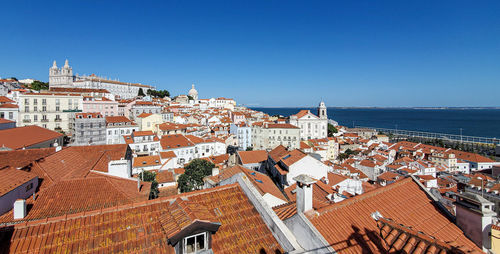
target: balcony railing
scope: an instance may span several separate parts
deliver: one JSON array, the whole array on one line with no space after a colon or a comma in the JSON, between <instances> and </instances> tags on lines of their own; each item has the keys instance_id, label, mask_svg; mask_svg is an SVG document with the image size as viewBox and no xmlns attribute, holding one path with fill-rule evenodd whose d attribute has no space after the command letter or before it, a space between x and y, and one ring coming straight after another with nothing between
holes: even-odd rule
<instances>
[{"instance_id":1,"label":"balcony railing","mask_svg":"<svg viewBox=\"0 0 500 254\"><path fill-rule=\"evenodd\" d=\"M53 121L57 122L61 122L63 120L59 118L58 120L57 118Z\"/></svg>"},{"instance_id":2,"label":"balcony railing","mask_svg":"<svg viewBox=\"0 0 500 254\"><path fill-rule=\"evenodd\" d=\"M41 122L49 122L49 120L47 119L41 119Z\"/></svg>"},{"instance_id":3,"label":"balcony railing","mask_svg":"<svg viewBox=\"0 0 500 254\"><path fill-rule=\"evenodd\" d=\"M29 119L23 119L24 124L25 123L28 123L32 121Z\"/></svg>"}]
</instances>

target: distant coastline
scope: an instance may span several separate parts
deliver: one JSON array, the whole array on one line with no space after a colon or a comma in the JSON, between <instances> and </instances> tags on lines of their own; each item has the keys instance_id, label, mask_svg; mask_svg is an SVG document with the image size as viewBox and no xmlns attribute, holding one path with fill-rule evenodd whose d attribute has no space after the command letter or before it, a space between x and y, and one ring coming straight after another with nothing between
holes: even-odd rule
<instances>
[{"instance_id":1,"label":"distant coastline","mask_svg":"<svg viewBox=\"0 0 500 254\"><path fill-rule=\"evenodd\" d=\"M379 107L375 106L371 107L359 107L354 106L350 107L329 107L327 108L338 109L419 109L419 110L423 109L434 110L445 110L447 109L458 110L462 109L465 110L478 109L476 110L487 109L491 109L500 110L500 106L496 107ZM272 108L293 109L299 109L303 108L305 109L316 108L316 106L293 107L266 106L250 106L247 108Z\"/></svg>"}]
</instances>

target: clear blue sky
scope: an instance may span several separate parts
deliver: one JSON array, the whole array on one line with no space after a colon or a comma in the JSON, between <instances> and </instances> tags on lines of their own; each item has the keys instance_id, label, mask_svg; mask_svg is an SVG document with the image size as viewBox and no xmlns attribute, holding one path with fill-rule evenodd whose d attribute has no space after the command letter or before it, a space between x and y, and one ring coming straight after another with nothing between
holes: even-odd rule
<instances>
[{"instance_id":1,"label":"clear blue sky","mask_svg":"<svg viewBox=\"0 0 500 254\"><path fill-rule=\"evenodd\" d=\"M500 1L341 1L160 1L29 1L17 0L2 2L0 53L0 76L48 80L48 69L55 59L60 66L67 57L75 73L86 74L94 73L126 81L155 85L158 89L167 89L174 95L187 92L194 81L202 98L220 96L235 98L238 103L255 106L316 106L322 97L329 106L500 106Z\"/></svg>"}]
</instances>

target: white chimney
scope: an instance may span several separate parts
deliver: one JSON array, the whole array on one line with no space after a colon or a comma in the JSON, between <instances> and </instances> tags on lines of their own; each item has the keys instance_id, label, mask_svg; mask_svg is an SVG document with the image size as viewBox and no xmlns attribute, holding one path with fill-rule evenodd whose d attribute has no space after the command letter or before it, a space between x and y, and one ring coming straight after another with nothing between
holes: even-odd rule
<instances>
[{"instance_id":1,"label":"white chimney","mask_svg":"<svg viewBox=\"0 0 500 254\"><path fill-rule=\"evenodd\" d=\"M214 167L213 169L212 167L212 176L220 175L219 174L219 168L218 167Z\"/></svg>"},{"instance_id":2,"label":"white chimney","mask_svg":"<svg viewBox=\"0 0 500 254\"><path fill-rule=\"evenodd\" d=\"M472 240L475 244L486 252L491 248L491 240L490 236L493 219L497 215L493 210L494 203L486 199L479 195L470 193L464 193L462 194L457 194L455 203L456 207L456 223L464 232L466 236Z\"/></svg>"},{"instance_id":3,"label":"white chimney","mask_svg":"<svg viewBox=\"0 0 500 254\"><path fill-rule=\"evenodd\" d=\"M313 207L312 203L313 201L312 195L313 193L313 185L315 182L315 180L308 176L304 174L292 178L297 182L296 194L296 198L297 212L302 213L311 210Z\"/></svg>"},{"instance_id":4,"label":"white chimney","mask_svg":"<svg viewBox=\"0 0 500 254\"><path fill-rule=\"evenodd\" d=\"M15 220L19 219L23 219L26 215L26 201L23 199L17 199L14 204L14 218Z\"/></svg>"}]
</instances>

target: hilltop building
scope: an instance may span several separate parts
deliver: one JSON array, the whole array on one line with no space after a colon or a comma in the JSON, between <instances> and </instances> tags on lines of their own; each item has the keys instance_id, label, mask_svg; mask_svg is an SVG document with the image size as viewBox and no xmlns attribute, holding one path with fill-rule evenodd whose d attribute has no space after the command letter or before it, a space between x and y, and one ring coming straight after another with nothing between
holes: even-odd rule
<instances>
[{"instance_id":1,"label":"hilltop building","mask_svg":"<svg viewBox=\"0 0 500 254\"><path fill-rule=\"evenodd\" d=\"M89 76L84 76L74 75L72 68L69 64L68 60L66 60L64 66L60 68L57 67L56 61L54 61L52 66L49 70L49 85L52 89L54 87L77 88L105 89L114 95L124 99L136 97L141 87L145 95L148 90L154 90L154 87L137 83L132 83L122 82L101 77L99 77L93 74Z\"/></svg>"}]
</instances>

